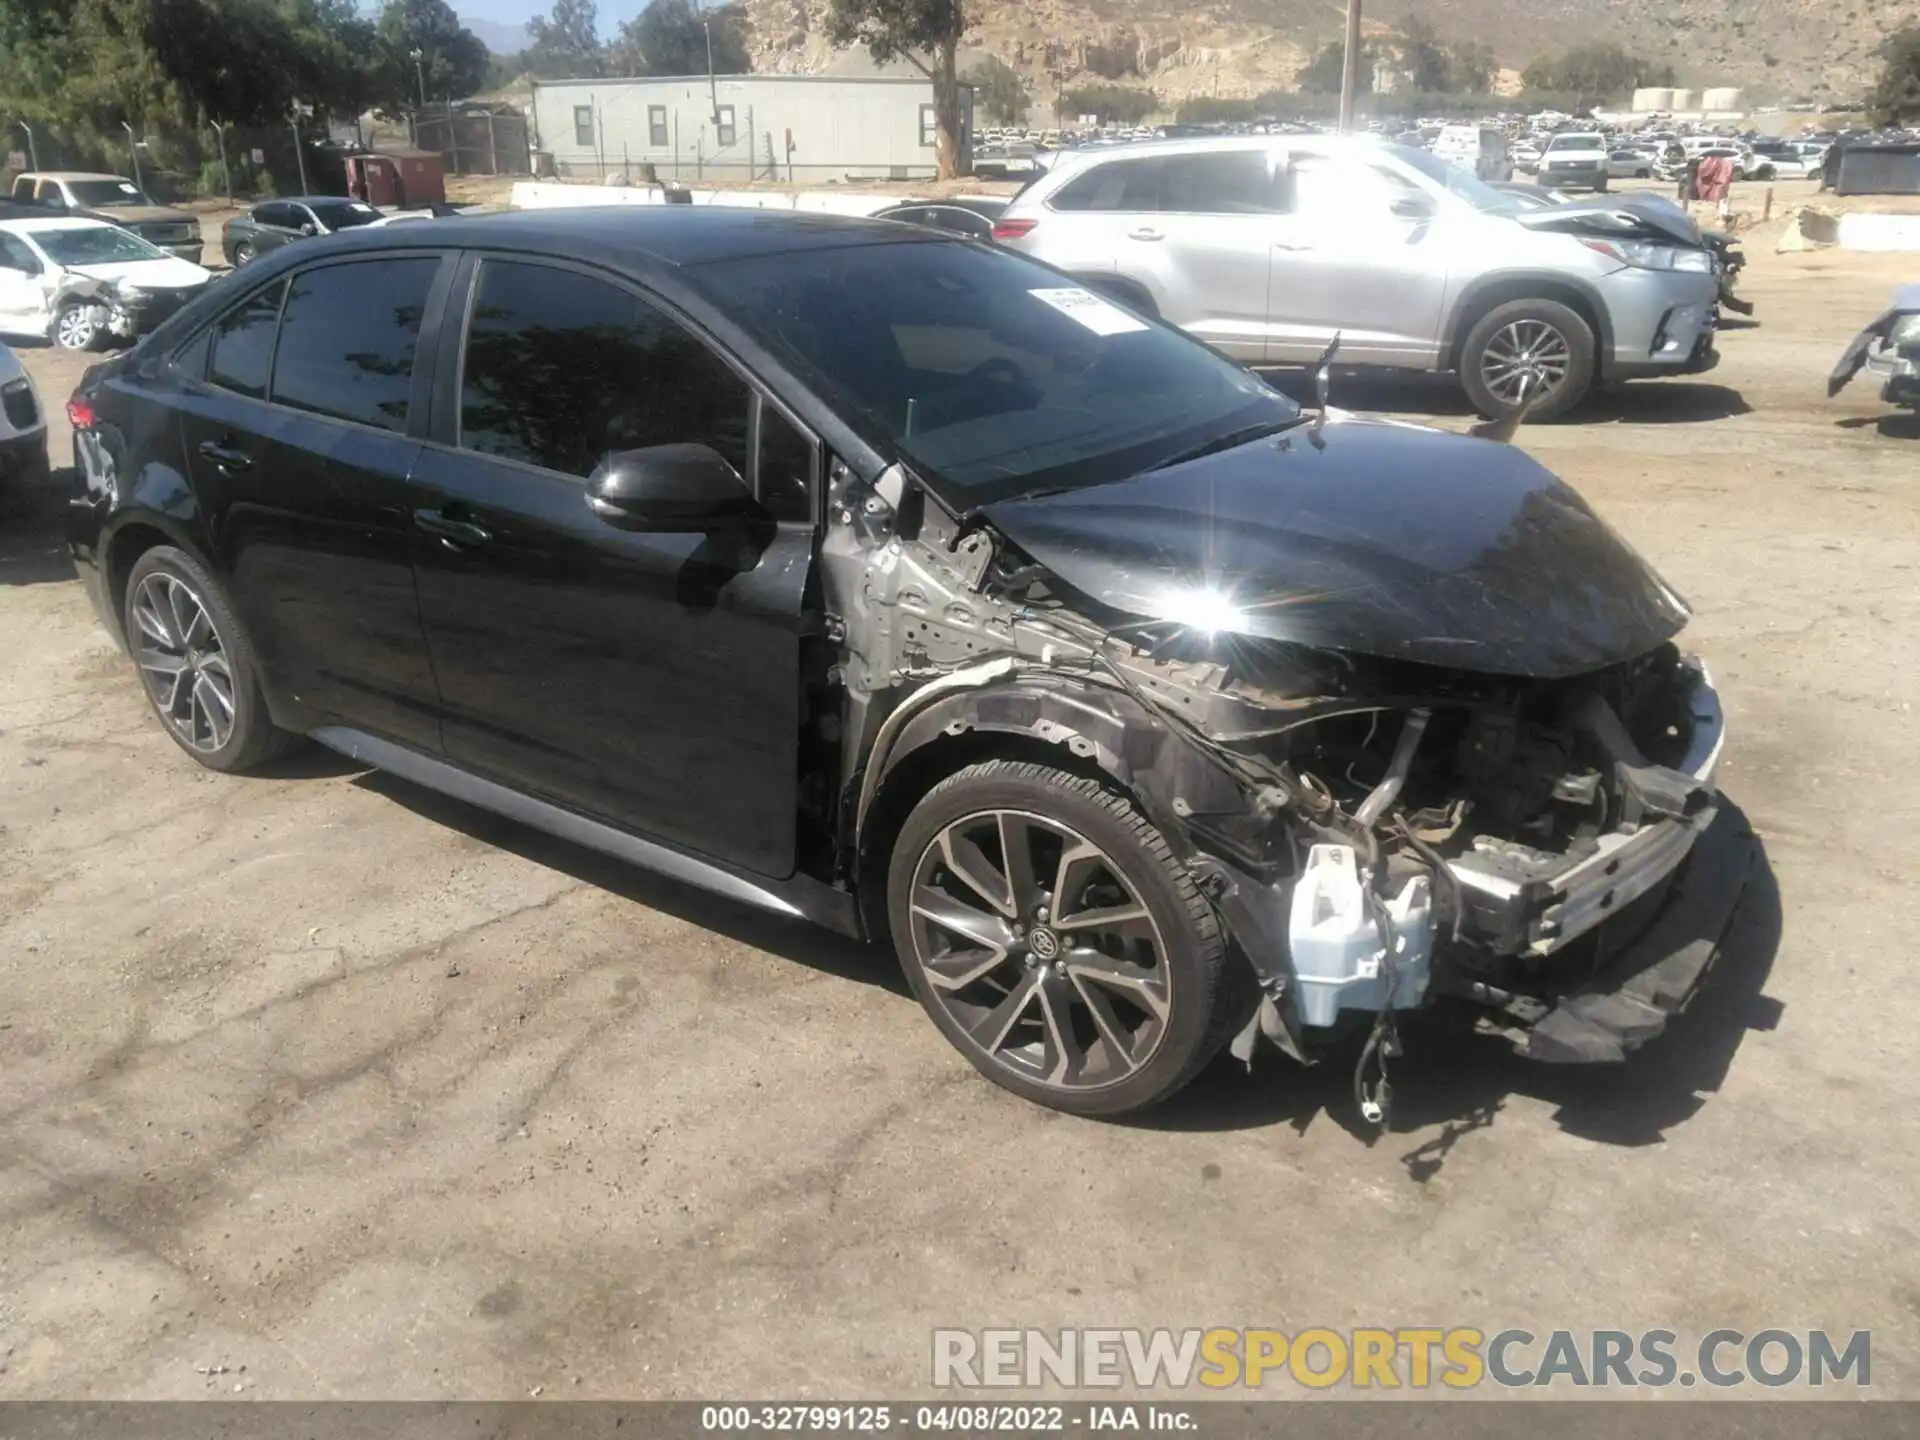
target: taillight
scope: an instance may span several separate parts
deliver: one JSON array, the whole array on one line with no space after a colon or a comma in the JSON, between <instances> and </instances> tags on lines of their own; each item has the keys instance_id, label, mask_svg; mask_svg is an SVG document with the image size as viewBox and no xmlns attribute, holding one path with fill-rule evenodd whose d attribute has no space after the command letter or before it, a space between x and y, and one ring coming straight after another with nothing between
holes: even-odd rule
<instances>
[{"instance_id":1,"label":"taillight","mask_svg":"<svg viewBox=\"0 0 1920 1440\"><path fill-rule=\"evenodd\" d=\"M998 241L1013 240L1025 237L1037 227L1037 221L1029 218L1013 218L997 220L992 229L992 238Z\"/></svg>"},{"instance_id":2,"label":"taillight","mask_svg":"<svg viewBox=\"0 0 1920 1440\"><path fill-rule=\"evenodd\" d=\"M96 424L96 417L89 398L80 392L75 392L69 399L66 407L68 416L72 426L76 431L90 429Z\"/></svg>"}]
</instances>

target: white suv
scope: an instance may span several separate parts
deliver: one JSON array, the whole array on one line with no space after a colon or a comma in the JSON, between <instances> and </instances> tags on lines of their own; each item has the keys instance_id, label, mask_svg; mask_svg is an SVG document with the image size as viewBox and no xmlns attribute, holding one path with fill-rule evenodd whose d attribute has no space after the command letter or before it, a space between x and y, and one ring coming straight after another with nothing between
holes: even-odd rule
<instances>
[{"instance_id":1,"label":"white suv","mask_svg":"<svg viewBox=\"0 0 1920 1440\"><path fill-rule=\"evenodd\" d=\"M1088 287L1179 325L1243 363L1283 366L1311 363L1338 334L1342 362L1454 372L1482 414L1511 414L1524 387L1536 416L1549 417L1573 408L1596 381L1691 373L1711 367L1718 286L1712 257L1689 219L1631 205L1554 207L1518 217L1513 199L1419 150L1357 138L1301 135L1164 142L1064 155L1052 171L1018 195L994 227L994 239L1058 267Z\"/></svg>"}]
</instances>

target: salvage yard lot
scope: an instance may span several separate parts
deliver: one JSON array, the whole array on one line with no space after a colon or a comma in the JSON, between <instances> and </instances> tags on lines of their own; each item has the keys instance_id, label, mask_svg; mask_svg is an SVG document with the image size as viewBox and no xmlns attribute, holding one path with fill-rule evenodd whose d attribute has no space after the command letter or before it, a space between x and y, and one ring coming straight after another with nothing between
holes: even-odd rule
<instances>
[{"instance_id":1,"label":"salvage yard lot","mask_svg":"<svg viewBox=\"0 0 1920 1440\"><path fill-rule=\"evenodd\" d=\"M1724 334L1722 368L1692 382L1633 385L1520 442L1585 493L1697 607L1689 642L1707 657L1730 713L1724 788L1763 841L1765 861L1709 989L1689 1016L1624 1071L1528 1068L1494 1043L1411 1034L1395 1073L1398 1126L1378 1138L1354 1125L1346 1068L1300 1071L1268 1050L1251 1079L1223 1059L1170 1105L1133 1125L1079 1121L1030 1106L980 1080L924 1020L887 957L642 874L314 751L262 781L207 774L173 748L93 617L49 523L0 533L0 1398L171 1396L872 1396L926 1393L934 1327L1471 1325L1475 1327L1873 1331L1873 1393L1920 1398L1920 1075L1911 956L1920 925L1920 778L1913 763L1920 648L1920 427L1882 414L1866 385L1826 402L1826 370L1913 265L1912 257L1755 254L1743 284L1761 323ZM1341 377L1335 403L1468 424L1446 384ZM55 409L83 366L41 349L23 357Z\"/></svg>"}]
</instances>

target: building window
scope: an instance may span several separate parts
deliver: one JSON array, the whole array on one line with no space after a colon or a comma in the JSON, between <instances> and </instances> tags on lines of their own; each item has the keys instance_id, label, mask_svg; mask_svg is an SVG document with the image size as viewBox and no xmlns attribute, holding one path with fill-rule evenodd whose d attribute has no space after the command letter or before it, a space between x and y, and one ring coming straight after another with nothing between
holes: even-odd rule
<instances>
[{"instance_id":1,"label":"building window","mask_svg":"<svg viewBox=\"0 0 1920 1440\"><path fill-rule=\"evenodd\" d=\"M661 105L648 106L649 143L652 148L663 149L670 145L667 107Z\"/></svg>"},{"instance_id":2,"label":"building window","mask_svg":"<svg viewBox=\"0 0 1920 1440\"><path fill-rule=\"evenodd\" d=\"M919 110L919 142L922 147L931 148L936 145L937 133L937 114L935 105L923 104Z\"/></svg>"},{"instance_id":3,"label":"building window","mask_svg":"<svg viewBox=\"0 0 1920 1440\"><path fill-rule=\"evenodd\" d=\"M735 107L731 105L716 106L715 115L717 147L724 148L734 145L737 139L735 116Z\"/></svg>"},{"instance_id":4,"label":"building window","mask_svg":"<svg viewBox=\"0 0 1920 1440\"><path fill-rule=\"evenodd\" d=\"M593 107L589 105L577 105L573 110L576 144L587 147L593 147L595 143L595 121Z\"/></svg>"}]
</instances>

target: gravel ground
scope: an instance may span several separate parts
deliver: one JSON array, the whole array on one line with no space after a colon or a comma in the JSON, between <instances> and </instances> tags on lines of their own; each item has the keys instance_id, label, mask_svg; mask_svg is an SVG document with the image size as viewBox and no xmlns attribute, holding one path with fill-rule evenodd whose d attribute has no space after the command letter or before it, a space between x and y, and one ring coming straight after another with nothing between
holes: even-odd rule
<instances>
[{"instance_id":1,"label":"gravel ground","mask_svg":"<svg viewBox=\"0 0 1920 1440\"><path fill-rule=\"evenodd\" d=\"M49 525L0 531L0 1397L506 1397L889 1396L927 1392L933 1326L1420 1325L1872 1330L1875 1394L1920 1396L1916 1043L1908 946L1920 929L1920 781L1909 767L1920 691L1920 436L1861 392L1825 401L1824 373L1913 258L1756 254L1747 285L1761 323L1725 334L1722 369L1696 382L1634 385L1521 442L1582 489L1698 607L1691 638L1716 670L1732 723L1724 786L1763 840L1766 858L1709 992L1679 1026L1625 1071L1548 1072L1479 1042L1418 1044L1396 1072L1400 1126L1382 1137L1350 1129L1345 1073L1218 1064L1173 1104L1137 1124L1087 1123L1028 1106L979 1080L918 1013L887 957L715 901L315 753L273 779L224 779L198 770L164 738L91 613ZM1468 423L1444 385L1342 379L1338 403ZM44 349L25 359L56 407L82 367Z\"/></svg>"}]
</instances>

